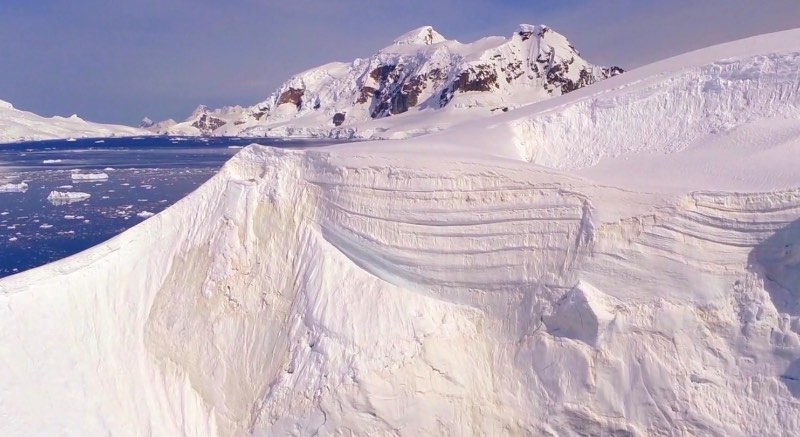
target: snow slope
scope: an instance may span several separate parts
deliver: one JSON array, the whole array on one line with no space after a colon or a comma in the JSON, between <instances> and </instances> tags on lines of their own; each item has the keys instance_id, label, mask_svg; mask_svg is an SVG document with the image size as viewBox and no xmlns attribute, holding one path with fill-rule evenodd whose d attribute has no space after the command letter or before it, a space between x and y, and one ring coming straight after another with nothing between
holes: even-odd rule
<instances>
[{"instance_id":1,"label":"snow slope","mask_svg":"<svg viewBox=\"0 0 800 437\"><path fill-rule=\"evenodd\" d=\"M412 140L350 144L306 151L250 146L235 156L214 178L172 207L102 245L56 263L0 280L0 434L55 434L67 429L82 435L715 435L719 436L798 435L800 427L800 174L791 134L796 127L797 77L786 72L800 53L800 29L731 43L668 60L553 100L500 115L477 127L462 127ZM633 171L644 161L670 176L655 182ZM715 158L722 181L708 175L708 163L695 157ZM726 166L742 159L749 161L737 180ZM738 75L713 65L742 66Z\"/></svg>"},{"instance_id":2,"label":"snow slope","mask_svg":"<svg viewBox=\"0 0 800 437\"><path fill-rule=\"evenodd\" d=\"M66 118L57 116L49 118L42 117L33 113L15 109L11 104L0 100L0 143L57 139L151 135L149 131L118 125L102 124L84 121L76 115Z\"/></svg>"},{"instance_id":3,"label":"snow slope","mask_svg":"<svg viewBox=\"0 0 800 437\"><path fill-rule=\"evenodd\" d=\"M479 122L467 123L441 135L432 135L420 140L427 144L461 142L475 145L484 151L559 169L572 170L600 181L634 188L667 189L671 186L690 188L695 185L724 190L771 189L776 181L791 182L797 172L795 160L781 158L797 156L800 146L800 83L797 68L800 63L800 36L796 30L742 40L693 52L649 65L607 80L603 84L578 90L565 96L537 103ZM692 179L675 181L673 176L699 163L704 167L694 172Z\"/></svg>"},{"instance_id":4,"label":"snow slope","mask_svg":"<svg viewBox=\"0 0 800 437\"><path fill-rule=\"evenodd\" d=\"M564 36L543 25L536 26L522 24L509 38L490 37L466 44L446 39L428 25L399 36L394 43L368 58L355 60L351 63L331 63L297 74L284 83L265 101L248 108L231 107L212 110L201 105L185 122L176 124L166 122L156 125L147 120L152 130L162 133L186 135L271 136L302 136L352 138L404 138L438 130L452 123L453 113L464 119L482 118L521 105L563 94L622 72L620 68L595 66L585 61ZM443 114L439 112L443 108L449 109Z\"/></svg>"}]
</instances>

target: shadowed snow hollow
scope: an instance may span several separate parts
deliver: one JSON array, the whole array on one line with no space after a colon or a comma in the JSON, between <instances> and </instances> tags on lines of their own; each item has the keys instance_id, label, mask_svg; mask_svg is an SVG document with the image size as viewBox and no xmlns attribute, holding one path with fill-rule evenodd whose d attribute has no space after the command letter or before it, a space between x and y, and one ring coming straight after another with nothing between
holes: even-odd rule
<instances>
[{"instance_id":1,"label":"shadowed snow hollow","mask_svg":"<svg viewBox=\"0 0 800 437\"><path fill-rule=\"evenodd\" d=\"M786 307L792 259L771 238L800 219L800 192L792 190L763 194L697 193L671 199L604 188L514 162L466 163L446 159L434 165L423 159L287 151L253 146L242 151L214 179L168 210L91 251L0 281L4 372L0 377L4 398L5 434L37 428L47 433L67 428L89 433L261 435L351 432L358 434L586 434L647 435L666 428L689 434L762 435L800 429L800 405L793 376L800 358L797 311ZM40 414L42 401L53 405L46 418ZM794 233L787 233L786 244L796 244Z\"/></svg>"},{"instance_id":2,"label":"shadowed snow hollow","mask_svg":"<svg viewBox=\"0 0 800 437\"><path fill-rule=\"evenodd\" d=\"M772 159L753 159L747 175L767 175L749 189L725 191L707 183L703 165L685 166L658 190L621 188L600 176L575 173L487 155L485 139L504 142L505 121L551 119L556 140L567 136L558 121L575 109L565 104L561 111L511 113L480 136L467 129L411 141L347 145L299 152L252 145L238 153L216 176L179 203L113 239L84 253L0 281L0 435L58 434L66 429L85 435L604 435L627 436L670 435L797 435L800 431L800 316L797 281L800 210L800 172L772 176L769 163L798 167L800 156L776 148ZM723 120L792 122L795 92L779 61L772 75L760 75L760 84L785 81L784 93L746 94L753 105L734 105L721 97L713 107L756 115L722 114ZM639 123L657 128L684 96L669 84L678 76L668 75L651 87L670 90L661 106L642 103ZM634 128L618 150L637 150L645 134ZM725 61L749 66L752 44L739 42L743 57ZM680 132L705 132L705 114ZM607 135L585 128L594 140L576 144L592 148ZM683 71L683 61L658 67L665 71ZM784 39L775 38L775 58L782 58ZM614 82L621 91L642 84ZM596 127L611 127L621 112ZM677 144L664 162L686 148ZM594 163L591 149L581 167Z\"/></svg>"}]
</instances>

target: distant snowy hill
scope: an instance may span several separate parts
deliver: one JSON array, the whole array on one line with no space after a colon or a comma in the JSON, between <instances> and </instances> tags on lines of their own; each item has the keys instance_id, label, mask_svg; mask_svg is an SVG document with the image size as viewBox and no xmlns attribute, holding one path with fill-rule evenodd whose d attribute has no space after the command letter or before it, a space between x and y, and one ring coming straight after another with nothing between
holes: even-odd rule
<instances>
[{"instance_id":1,"label":"distant snowy hill","mask_svg":"<svg viewBox=\"0 0 800 437\"><path fill-rule=\"evenodd\" d=\"M152 135L149 131L118 125L102 124L85 121L76 115L66 118L57 116L50 118L43 117L30 112L17 110L8 102L0 101L0 143L6 143L24 141L57 139L99 137Z\"/></svg>"},{"instance_id":2,"label":"distant snowy hill","mask_svg":"<svg viewBox=\"0 0 800 437\"><path fill-rule=\"evenodd\" d=\"M619 67L599 67L586 62L566 38L546 26L522 25L510 38L490 37L468 44L446 39L430 27L419 28L397 38L394 43L369 58L356 60L351 63L332 63L298 74L279 87L267 100L251 107L230 107L213 110L200 106L185 122L151 127L155 132L188 135L281 136L306 136L378 138L411 136L440 129L454 119L480 117L503 112L515 107L566 93L623 72ZM449 108L447 117L433 115L443 108ZM421 114L416 123L413 115Z\"/></svg>"},{"instance_id":3,"label":"distant snowy hill","mask_svg":"<svg viewBox=\"0 0 800 437\"><path fill-rule=\"evenodd\" d=\"M437 133L396 141L366 141L308 150L247 146L216 175L177 204L109 241L64 260L0 280L0 418L0 435L138 435L199 436L332 435L365 436L800 436L800 33L798 29L732 42L658 62L571 93Z\"/></svg>"}]
</instances>

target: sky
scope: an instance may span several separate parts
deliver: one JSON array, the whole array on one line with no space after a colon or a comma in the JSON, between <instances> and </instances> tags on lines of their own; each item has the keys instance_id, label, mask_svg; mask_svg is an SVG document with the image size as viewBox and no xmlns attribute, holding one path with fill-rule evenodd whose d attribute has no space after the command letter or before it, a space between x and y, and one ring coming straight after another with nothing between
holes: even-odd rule
<instances>
[{"instance_id":1,"label":"sky","mask_svg":"<svg viewBox=\"0 0 800 437\"><path fill-rule=\"evenodd\" d=\"M628 69L702 47L759 34L800 27L800 0L510 0L500 1L476 0L121 0L0 0L0 99L13 103L15 107L48 116L77 114L90 121L136 125L145 115L155 120L186 118L196 106L252 105L263 100L293 74L331 61L346 61L369 56L410 29L430 24L447 38L467 42L491 35L511 36L519 23L544 24L565 35L589 62L604 65L618 65Z\"/></svg>"}]
</instances>

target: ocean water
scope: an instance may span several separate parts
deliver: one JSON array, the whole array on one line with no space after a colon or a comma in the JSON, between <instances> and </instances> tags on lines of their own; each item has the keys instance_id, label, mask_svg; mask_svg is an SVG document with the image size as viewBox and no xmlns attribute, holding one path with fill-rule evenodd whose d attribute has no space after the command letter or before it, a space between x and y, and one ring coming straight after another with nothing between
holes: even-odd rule
<instances>
[{"instance_id":1,"label":"ocean water","mask_svg":"<svg viewBox=\"0 0 800 437\"><path fill-rule=\"evenodd\" d=\"M251 139L146 137L142 138L113 138L70 141L59 140L0 145L0 184L26 182L27 190L23 192L0 192L0 277L9 276L77 253L113 237L168 207L191 192L217 172L222 165L243 147L255 141ZM258 139L257 143L277 147L317 147L331 142L307 141L287 141ZM51 191L88 193L91 198L73 202L47 198ZM103 172L108 175L108 180L73 181L73 173L88 174Z\"/></svg>"}]
</instances>

